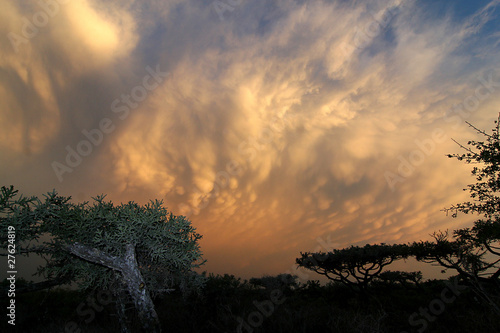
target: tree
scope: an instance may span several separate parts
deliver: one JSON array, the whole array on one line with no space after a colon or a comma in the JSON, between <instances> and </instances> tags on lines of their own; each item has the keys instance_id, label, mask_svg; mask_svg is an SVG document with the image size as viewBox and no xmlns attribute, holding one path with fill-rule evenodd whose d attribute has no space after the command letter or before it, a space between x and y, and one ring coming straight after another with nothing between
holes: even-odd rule
<instances>
[{"instance_id":1,"label":"tree","mask_svg":"<svg viewBox=\"0 0 500 333\"><path fill-rule=\"evenodd\" d=\"M363 247L353 246L342 249L334 249L330 252L326 253L321 252L315 253L301 253L302 257L295 260L298 265L325 276L331 280L343 283L353 290L359 290L364 292L369 283L382 272L384 267L399 259L406 259L409 255L409 249L407 245L389 245L385 244L375 245L368 244Z\"/></svg>"},{"instance_id":2,"label":"tree","mask_svg":"<svg viewBox=\"0 0 500 333\"><path fill-rule=\"evenodd\" d=\"M481 217L473 222L473 226L455 230L451 236L446 232L434 232L434 242L416 242L412 244L412 250L417 260L432 263L437 263L447 269L455 269L461 277L470 282L488 281L493 282L498 281L500 274L500 221L500 153L499 120L490 135L467 122L467 124L477 132L485 137L486 141L468 141L467 147L457 142L457 144L467 152L460 154L448 154L448 158L455 158L460 161L475 165L471 172L478 182L468 185L465 190L469 190L471 201L456 204L446 209L447 213L451 213L454 218L460 213L469 214L477 214Z\"/></svg>"},{"instance_id":3,"label":"tree","mask_svg":"<svg viewBox=\"0 0 500 333\"><path fill-rule=\"evenodd\" d=\"M490 135L467 122L469 126L485 137L486 141L470 141L466 144L470 147L458 145L467 152L462 154L449 154L448 158L455 158L460 161L464 161L469 164L475 164L471 172L476 178L476 183L467 186L472 200L452 206L445 211L452 212L453 217L457 216L459 212L467 214L472 213L478 214L480 218L474 222L472 227L465 228L454 231L454 236L461 249L465 249L467 253L466 259L459 264L466 273L476 278L480 278L485 276L491 280L497 280L500 276L500 269L498 265L500 259L500 152L500 114ZM486 258L487 253L495 259L490 261Z\"/></svg>"},{"instance_id":4,"label":"tree","mask_svg":"<svg viewBox=\"0 0 500 333\"><path fill-rule=\"evenodd\" d=\"M4 227L8 225L15 228L18 254L37 253L46 259L46 265L39 268L39 273L45 275L49 281L57 281L61 283L78 282L81 288L111 288L119 295L122 287L133 301L144 330L150 332L160 332L161 328L150 293L165 286L164 280L178 276L185 276L201 265L201 253L198 243L202 236L196 233L189 220L182 216L175 216L164 207L162 202L157 200L141 206L133 202L116 206L104 200L104 196L93 197L93 205L87 202L76 204L71 201L71 197L60 196L54 191L44 196L44 201L34 197L17 197L18 191L12 186L8 188L3 186L0 195L0 213L1 223ZM8 240L2 240L5 249Z\"/></svg>"},{"instance_id":5,"label":"tree","mask_svg":"<svg viewBox=\"0 0 500 333\"><path fill-rule=\"evenodd\" d=\"M455 141L466 152L461 154L450 154L446 156L474 165L471 172L476 179L476 183L468 185L465 190L469 191L471 200L456 204L444 210L448 213L452 212L452 217L457 217L459 213L479 215L479 219L475 220L472 226L456 230L449 236L448 232L434 232L434 242L425 241L415 242L410 246L412 254L420 261L431 263L437 263L446 269L453 269L457 271L462 279L466 281L476 294L490 305L500 314L500 308L498 304L499 296L495 294L500 286L500 183L500 114L490 135L467 122L469 126L484 137L485 141L468 141L467 147Z\"/></svg>"},{"instance_id":6,"label":"tree","mask_svg":"<svg viewBox=\"0 0 500 333\"><path fill-rule=\"evenodd\" d=\"M423 276L421 271L412 272L396 271L384 271L377 276L375 280L391 285L399 284L405 288L410 289L416 287L421 287L420 285Z\"/></svg>"},{"instance_id":7,"label":"tree","mask_svg":"<svg viewBox=\"0 0 500 333\"><path fill-rule=\"evenodd\" d=\"M459 273L460 277L466 280L483 280L484 278L480 276L482 272L493 266L484 260L484 252L476 246L470 242L465 242L461 239L456 237L450 238L448 232L435 232L432 235L435 241L423 241L415 242L410 246L412 254L419 261L433 264L436 263L446 269L453 269Z\"/></svg>"}]
</instances>

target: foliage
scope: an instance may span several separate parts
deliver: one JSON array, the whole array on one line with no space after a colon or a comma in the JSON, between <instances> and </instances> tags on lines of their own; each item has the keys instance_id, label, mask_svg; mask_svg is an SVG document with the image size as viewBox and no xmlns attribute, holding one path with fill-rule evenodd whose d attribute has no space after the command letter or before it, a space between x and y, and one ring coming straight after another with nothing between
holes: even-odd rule
<instances>
[{"instance_id":1,"label":"foliage","mask_svg":"<svg viewBox=\"0 0 500 333\"><path fill-rule=\"evenodd\" d=\"M297 280L298 276L293 275L289 274L280 274L276 276L264 276L260 278L251 278L249 282L253 285L263 287L268 291L279 289L283 291L285 290L289 290L297 288L298 286Z\"/></svg>"},{"instance_id":2,"label":"foliage","mask_svg":"<svg viewBox=\"0 0 500 333\"><path fill-rule=\"evenodd\" d=\"M383 282L392 286L398 284L406 288L416 287L415 286L419 287L423 277L420 271L415 272L393 271L388 270L381 273L375 278L379 281Z\"/></svg>"},{"instance_id":3,"label":"foliage","mask_svg":"<svg viewBox=\"0 0 500 333\"><path fill-rule=\"evenodd\" d=\"M164 207L162 201L154 200L143 206L130 202L115 206L111 201L105 201L105 195L93 198L94 202L73 203L70 197L60 196L54 191L44 195L44 201L34 197L26 198L22 197L16 198L18 191L11 187L2 187L0 198L0 211L3 215L1 222L14 227L16 231L17 253L27 254L34 253L42 255L48 264L39 268L39 273L44 275L49 279L59 279L66 282L77 281L83 289L109 288L116 290L125 288L134 301L141 314L147 316L155 310L149 295L150 291L167 291L169 286L166 282L185 277L200 282L191 271L202 264L198 241L201 237L184 216L175 216ZM4 247L8 240L2 239Z\"/></svg>"},{"instance_id":4,"label":"foliage","mask_svg":"<svg viewBox=\"0 0 500 333\"><path fill-rule=\"evenodd\" d=\"M497 120L491 134L478 129L468 122L468 125L485 137L485 141L471 141L467 143L468 147L458 144L467 152L460 154L449 154L448 157L474 165L471 172L476 179L476 183L467 186L471 200L451 206L445 210L452 213L452 217L457 217L460 212L466 214L473 213L481 216L473 224L473 226L455 230L451 241L447 233L434 233L435 245L426 244L427 248L434 248L434 259L446 268L452 268L456 270L465 278L477 280L483 280L487 278L494 280L500 277L500 225L500 144L499 121Z\"/></svg>"},{"instance_id":5,"label":"foliage","mask_svg":"<svg viewBox=\"0 0 500 333\"><path fill-rule=\"evenodd\" d=\"M71 197L61 197L54 191L45 195L45 201L34 198L21 198L18 202L14 201L15 190L2 187L1 203L9 202L8 206L4 204L3 209L8 207L11 212L8 219L8 224L16 227L16 238L20 243L18 252L35 252L46 256L48 264L39 271L50 277L70 274L73 279L81 283L82 288L101 288L109 286L113 272L104 266L100 267L84 261L68 252L66 248L68 244L79 243L88 245L114 256L124 255L125 251L124 244L131 243L135 245L141 270L152 282L159 273L164 279L175 272L183 273L201 265L199 261L201 252L197 242L201 237L184 216L175 216L167 211L160 201L152 201L144 206L131 202L117 206L104 200L104 196L95 197L93 205L86 202L76 204L71 202Z\"/></svg>"},{"instance_id":6,"label":"foliage","mask_svg":"<svg viewBox=\"0 0 500 333\"><path fill-rule=\"evenodd\" d=\"M385 244L373 245L368 244L363 247L353 246L342 249L334 249L330 252L326 253L321 252L315 253L301 253L302 257L295 260L298 265L314 271L327 277L331 280L340 282L350 287L361 290L365 289L372 280L379 275L384 267L399 259L406 259L410 254L408 245L389 245Z\"/></svg>"},{"instance_id":7,"label":"foliage","mask_svg":"<svg viewBox=\"0 0 500 333\"><path fill-rule=\"evenodd\" d=\"M445 269L453 269L457 271L461 277L470 280L480 278L480 273L491 267L484 257L484 253L471 243L465 242L459 238L451 239L447 232L436 232L432 234L434 241L424 241L414 242L411 246L412 255L419 261L430 263L437 263Z\"/></svg>"},{"instance_id":8,"label":"foliage","mask_svg":"<svg viewBox=\"0 0 500 333\"><path fill-rule=\"evenodd\" d=\"M238 332L239 318L246 320L254 332L415 332L419 331L434 332L498 332L500 328L500 317L474 300L475 296L470 289L464 290L450 303L446 303L441 314L439 305L429 309L430 304L436 305L449 283L442 281L424 281L421 289L406 289L396 283L390 288L376 284L368 285L368 293L378 296L379 302L361 297L340 283L331 282L325 286L313 281L306 283L308 287L291 290L282 304L274 307L272 312L266 307L260 306L261 311L255 304L264 304L269 298L269 293L233 281L241 279L230 275L209 275L201 295L193 295L187 301L177 289L165 298L158 299L155 303L164 331L171 332ZM49 292L41 291L19 295L16 301L19 319L16 323L17 330L28 333L63 332L68 321L75 321L82 332L121 332L112 304L105 305L103 311L95 311L95 319L87 323L88 315L80 316L78 312L79 304L87 304L82 309L87 310L91 309L87 293L68 290L53 290ZM409 322L409 318L416 313L420 313L425 308L432 321L428 321L426 331L421 321ZM9 332L7 321L1 321L0 331ZM208 297L207 292L213 295L227 295L227 297ZM447 292L446 297L451 297L455 294ZM4 299L0 299L0 305L4 307ZM243 327L241 332L251 332ZM255 319L262 317L262 322ZM426 318L419 315L419 319Z\"/></svg>"}]
</instances>

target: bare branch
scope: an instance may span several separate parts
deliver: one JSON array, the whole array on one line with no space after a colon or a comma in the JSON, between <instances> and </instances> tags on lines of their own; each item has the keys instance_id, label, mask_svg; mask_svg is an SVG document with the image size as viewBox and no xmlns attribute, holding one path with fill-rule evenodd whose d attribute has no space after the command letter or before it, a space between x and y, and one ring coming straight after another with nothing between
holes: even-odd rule
<instances>
[{"instance_id":1,"label":"bare branch","mask_svg":"<svg viewBox=\"0 0 500 333\"><path fill-rule=\"evenodd\" d=\"M452 137L452 141L453 141L463 149L471 153L475 156L476 156L477 158L478 154L469 148L464 146L454 139Z\"/></svg>"},{"instance_id":2,"label":"bare branch","mask_svg":"<svg viewBox=\"0 0 500 333\"><path fill-rule=\"evenodd\" d=\"M470 127L477 131L477 132L482 134L490 138L494 138L493 136L488 134L484 131L479 129L470 123L471 122L465 121L468 125Z\"/></svg>"}]
</instances>

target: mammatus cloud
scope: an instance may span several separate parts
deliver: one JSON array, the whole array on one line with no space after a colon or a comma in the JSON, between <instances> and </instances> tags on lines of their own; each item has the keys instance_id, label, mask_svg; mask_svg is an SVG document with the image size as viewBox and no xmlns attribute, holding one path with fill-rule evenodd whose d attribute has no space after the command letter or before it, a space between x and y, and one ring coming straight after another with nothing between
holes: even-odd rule
<instances>
[{"instance_id":1,"label":"mammatus cloud","mask_svg":"<svg viewBox=\"0 0 500 333\"><path fill-rule=\"evenodd\" d=\"M23 25L44 9L39 5L1 4L2 55L0 59L1 147L3 183L17 183L24 190L39 193L55 188L81 200L102 192L115 201L144 200L162 197L173 212L188 215L203 236L202 246L208 260L207 269L246 275L274 274L290 268L300 251L317 250L321 238L340 247L352 244L405 242L424 238L437 229L455 228L464 221L451 220L439 210L466 198L461 189L471 181L467 168L443 156L458 149L450 139L467 140L476 134L466 130L465 119L487 130L499 112L500 66L498 59L498 30L491 31L497 16L498 1L493 1L460 19L451 12L441 18L427 15L433 6L414 1L378 1L371 3L278 1L258 3L245 2L220 16L213 5L196 2L105 2L89 1L59 3L58 11L26 43L11 44L10 31L22 36ZM64 166L54 171L54 161Z\"/></svg>"}]
</instances>

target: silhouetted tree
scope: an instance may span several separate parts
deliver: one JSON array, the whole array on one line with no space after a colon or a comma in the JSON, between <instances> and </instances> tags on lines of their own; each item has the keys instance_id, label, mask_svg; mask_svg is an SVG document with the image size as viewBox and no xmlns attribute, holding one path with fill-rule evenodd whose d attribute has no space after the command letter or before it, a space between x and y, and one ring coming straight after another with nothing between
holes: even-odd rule
<instances>
[{"instance_id":1,"label":"silhouetted tree","mask_svg":"<svg viewBox=\"0 0 500 333\"><path fill-rule=\"evenodd\" d=\"M454 205L445 211L451 212L453 217L457 216L459 212L467 214L472 213L478 214L481 218L475 221L472 227L465 228L454 231L454 237L459 244L468 251L469 256L461 264L463 270L475 277L486 276L491 279L498 279L500 275L500 267L497 265L500 261L500 152L500 143L499 120L497 120L491 134L476 128L472 124L466 123L484 137L486 141L471 141L467 142L468 147L458 144L468 152L461 154L451 154L447 156L471 164L475 164L471 172L476 178L476 183L467 186L472 200ZM485 258L486 253L496 258L492 261Z\"/></svg>"},{"instance_id":2,"label":"silhouetted tree","mask_svg":"<svg viewBox=\"0 0 500 333\"><path fill-rule=\"evenodd\" d=\"M432 235L435 241L421 241L412 243L410 247L413 256L419 261L433 264L436 263L447 269L453 269L458 272L461 277L468 280L479 278L479 273L485 269L487 265L482 260L482 253L478 253L477 247L469 243L466 243L459 239L449 237L448 232L435 232Z\"/></svg>"},{"instance_id":3,"label":"silhouetted tree","mask_svg":"<svg viewBox=\"0 0 500 333\"><path fill-rule=\"evenodd\" d=\"M384 267L399 259L406 259L410 253L407 245L389 245L385 244L375 245L368 244L363 247L353 246L342 249L334 249L330 252L326 253L321 252L315 253L301 253L302 257L295 260L298 265L325 276L331 280L343 283L352 289L364 291L370 282L381 273Z\"/></svg>"},{"instance_id":4,"label":"silhouetted tree","mask_svg":"<svg viewBox=\"0 0 500 333\"><path fill-rule=\"evenodd\" d=\"M412 244L412 251L418 261L437 263L447 269L455 269L461 277L471 282L476 281L498 281L500 274L500 221L500 148L499 125L498 119L490 135L467 122L469 126L485 137L485 141L468 141L467 147L457 143L467 153L459 154L448 154L448 158L455 158L466 163L475 165L472 170L472 174L476 177L476 183L467 186L472 200L454 205L444 210L448 213L452 213L452 217L457 217L459 213L467 214L472 213L477 214L481 217L474 222L472 227L455 230L451 236L446 232L437 232L433 233L434 241L416 242Z\"/></svg>"},{"instance_id":5,"label":"silhouetted tree","mask_svg":"<svg viewBox=\"0 0 500 333\"><path fill-rule=\"evenodd\" d=\"M43 201L35 197L17 197L17 191L12 187L1 187L0 200L0 217L3 228L10 226L15 228L17 254L38 253L46 259L47 264L39 269L39 273L45 275L48 280L66 282L77 281L82 288L124 288L133 301L145 331L150 332L158 332L162 330L149 292L165 287L164 281L171 276L189 275L194 267L200 267L201 252L197 241L203 236L196 233L189 220L182 216L175 216L164 207L161 201L153 201L143 206L131 202L114 206L113 203L104 201L104 196L95 197L92 206L87 202L77 204L70 202L71 198L60 196L54 191L45 195ZM3 245L6 249L7 240L2 239Z\"/></svg>"},{"instance_id":6,"label":"silhouetted tree","mask_svg":"<svg viewBox=\"0 0 500 333\"><path fill-rule=\"evenodd\" d=\"M402 286L408 289L416 287L420 287L420 284L422 280L422 272L418 271L414 272L394 271L385 271L379 274L376 278L377 281L381 281L390 285L400 284Z\"/></svg>"}]
</instances>

